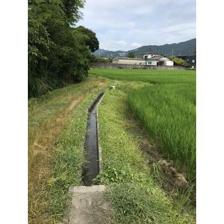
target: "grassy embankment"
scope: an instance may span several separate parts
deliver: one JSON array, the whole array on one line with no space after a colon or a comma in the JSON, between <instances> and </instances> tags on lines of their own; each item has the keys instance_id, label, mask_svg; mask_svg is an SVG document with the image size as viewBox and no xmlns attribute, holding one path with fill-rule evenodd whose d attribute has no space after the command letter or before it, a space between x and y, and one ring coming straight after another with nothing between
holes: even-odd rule
<instances>
[{"instance_id":1,"label":"grassy embankment","mask_svg":"<svg viewBox=\"0 0 224 224\"><path fill-rule=\"evenodd\" d=\"M66 208L66 204L69 198L68 189L71 185L79 185L81 181L82 166L84 162L84 157L83 152L86 129L87 109L100 90L105 87L106 83L99 79L90 79L80 84L72 85L62 89L55 90L39 98L34 98L29 100L29 224L52 223L58 223L63 217Z\"/></svg>"},{"instance_id":2,"label":"grassy embankment","mask_svg":"<svg viewBox=\"0 0 224 224\"><path fill-rule=\"evenodd\" d=\"M127 103L127 94L123 91L126 85L129 84L129 89L132 84L127 83L125 84L120 84L118 88L114 91L108 91L105 96L99 108L100 134L100 143L102 148L103 170L100 176L101 183L110 186L110 190L107 195L107 196L111 201L114 212L114 223L131 224L145 223L164 224L187 224L194 223L194 215L190 212L184 211L184 204L176 204L170 196L155 183L152 173L153 172L147 162L147 159L144 153L142 153L140 146L144 138L134 120L128 115L130 112Z\"/></svg>"}]
</instances>

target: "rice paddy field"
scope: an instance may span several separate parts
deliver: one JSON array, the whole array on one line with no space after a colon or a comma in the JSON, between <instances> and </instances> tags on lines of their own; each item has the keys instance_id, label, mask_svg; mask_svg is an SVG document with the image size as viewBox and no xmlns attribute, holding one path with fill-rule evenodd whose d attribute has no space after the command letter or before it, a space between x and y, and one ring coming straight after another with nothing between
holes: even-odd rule
<instances>
[{"instance_id":1,"label":"rice paddy field","mask_svg":"<svg viewBox=\"0 0 224 224\"><path fill-rule=\"evenodd\" d=\"M195 131L195 120L196 122L195 113L195 85L187 84L175 85L173 84L169 85L157 85L146 87L136 91L131 92L128 96L128 102L132 110L142 122L150 134L156 141L160 143L161 148L169 159L175 160L177 166L179 167L187 173L188 179L194 181L195 173L196 156L195 141L196 132Z\"/></svg>"},{"instance_id":2,"label":"rice paddy field","mask_svg":"<svg viewBox=\"0 0 224 224\"><path fill-rule=\"evenodd\" d=\"M144 82L148 85L136 89L128 88L127 103L132 111L142 124L148 133L158 144L165 157L174 161L175 165L185 173L192 184L195 182L196 164L196 84L196 73L192 70L148 70L126 69L105 69L97 68L91 70L90 73L96 76L100 76L115 80L132 81L133 84L138 81Z\"/></svg>"},{"instance_id":3,"label":"rice paddy field","mask_svg":"<svg viewBox=\"0 0 224 224\"><path fill-rule=\"evenodd\" d=\"M104 68L93 68L95 69L91 69L89 73L94 75L97 76L102 76L110 79L117 80L137 81L141 81L153 83L159 83L163 84L170 83L188 83L195 84L196 80L195 73L195 71L191 70L184 70L180 69L176 70L170 69L171 70L145 69L124 69Z\"/></svg>"}]
</instances>

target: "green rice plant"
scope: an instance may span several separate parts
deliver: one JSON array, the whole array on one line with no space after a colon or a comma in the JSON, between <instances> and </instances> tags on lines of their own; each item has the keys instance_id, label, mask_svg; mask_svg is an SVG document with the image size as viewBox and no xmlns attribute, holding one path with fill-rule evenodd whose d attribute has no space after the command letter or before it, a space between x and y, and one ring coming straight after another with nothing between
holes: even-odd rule
<instances>
[{"instance_id":1,"label":"green rice plant","mask_svg":"<svg viewBox=\"0 0 224 224\"><path fill-rule=\"evenodd\" d=\"M195 106L196 102L195 97L195 85L191 84L167 84L165 85L156 85L145 87L139 90L135 90L129 93L128 98L128 102L131 109L141 121L152 137L158 142L162 149L169 159L173 159L179 167L184 169L187 172L188 178L194 182L196 165L196 119Z\"/></svg>"},{"instance_id":2,"label":"green rice plant","mask_svg":"<svg viewBox=\"0 0 224 224\"><path fill-rule=\"evenodd\" d=\"M122 69L98 68L94 68L89 71L89 74L91 74L95 76L100 76L115 80L139 81L141 81L153 83L195 83L196 78L195 73L195 71L189 70L180 69L178 70L174 69L168 70L169 69L164 70L156 69Z\"/></svg>"}]
</instances>

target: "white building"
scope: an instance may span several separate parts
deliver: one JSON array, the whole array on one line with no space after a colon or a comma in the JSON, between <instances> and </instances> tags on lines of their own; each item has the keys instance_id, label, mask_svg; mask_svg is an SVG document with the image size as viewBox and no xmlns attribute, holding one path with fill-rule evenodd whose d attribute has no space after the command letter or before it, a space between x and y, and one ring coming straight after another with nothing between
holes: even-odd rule
<instances>
[{"instance_id":1,"label":"white building","mask_svg":"<svg viewBox=\"0 0 224 224\"><path fill-rule=\"evenodd\" d=\"M167 66L170 67L174 66L174 62L169 59L165 57L163 57L159 59L159 65Z\"/></svg>"},{"instance_id":2,"label":"white building","mask_svg":"<svg viewBox=\"0 0 224 224\"><path fill-rule=\"evenodd\" d=\"M170 67L174 66L174 62L167 58L160 55L150 54L145 54L143 57L143 59L137 58L127 58L123 57L119 58L115 58L113 61L114 64L129 65L135 65L158 66L165 66Z\"/></svg>"},{"instance_id":3,"label":"white building","mask_svg":"<svg viewBox=\"0 0 224 224\"><path fill-rule=\"evenodd\" d=\"M161 56L160 55L152 54L145 54L144 56L143 54L143 59L146 60L155 59L156 58L160 58Z\"/></svg>"},{"instance_id":4,"label":"white building","mask_svg":"<svg viewBox=\"0 0 224 224\"><path fill-rule=\"evenodd\" d=\"M143 54L143 59L146 60L150 59L155 55L151 54L145 54L144 56Z\"/></svg>"},{"instance_id":5,"label":"white building","mask_svg":"<svg viewBox=\"0 0 224 224\"><path fill-rule=\"evenodd\" d=\"M147 65L153 65L162 66L166 66L170 67L174 66L174 62L167 58L160 55L152 54L145 54L143 57L144 60L146 61Z\"/></svg>"},{"instance_id":6,"label":"white building","mask_svg":"<svg viewBox=\"0 0 224 224\"><path fill-rule=\"evenodd\" d=\"M133 58L117 58L113 60L113 63L116 64L131 65L145 65L145 60L141 59Z\"/></svg>"},{"instance_id":7,"label":"white building","mask_svg":"<svg viewBox=\"0 0 224 224\"><path fill-rule=\"evenodd\" d=\"M146 62L145 60L145 65L152 66L158 66L158 61L156 60L147 60Z\"/></svg>"}]
</instances>

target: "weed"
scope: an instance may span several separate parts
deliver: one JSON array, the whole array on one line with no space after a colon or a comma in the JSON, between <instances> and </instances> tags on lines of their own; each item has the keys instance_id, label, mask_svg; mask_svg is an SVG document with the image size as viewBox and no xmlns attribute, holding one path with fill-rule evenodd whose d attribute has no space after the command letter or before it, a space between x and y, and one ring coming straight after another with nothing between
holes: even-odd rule
<instances>
[{"instance_id":1,"label":"weed","mask_svg":"<svg viewBox=\"0 0 224 224\"><path fill-rule=\"evenodd\" d=\"M193 222L186 214L181 214L176 211L173 207L172 203L163 195L163 193L156 189L152 186L145 187L135 183L125 183L123 184L117 184L111 185L111 190L106 194L107 198L111 200L112 205L115 209L115 223L132 224L139 224L143 223L148 224L152 223L155 224L188 224Z\"/></svg>"}]
</instances>

